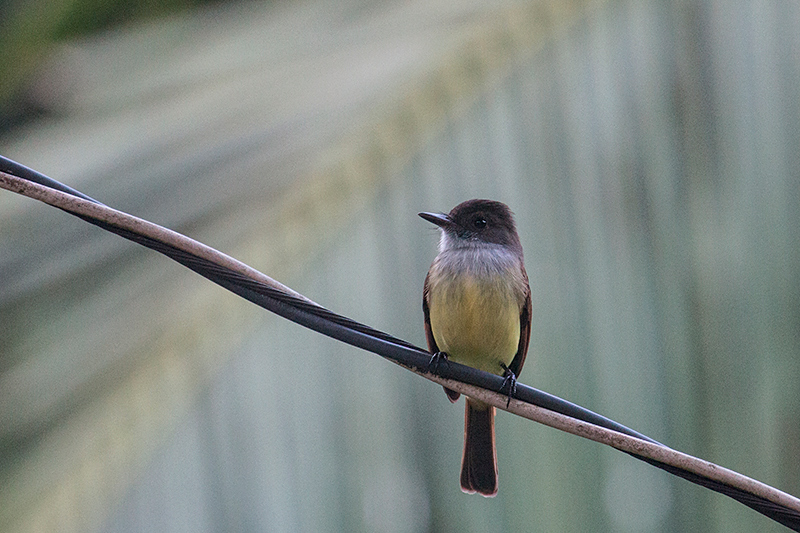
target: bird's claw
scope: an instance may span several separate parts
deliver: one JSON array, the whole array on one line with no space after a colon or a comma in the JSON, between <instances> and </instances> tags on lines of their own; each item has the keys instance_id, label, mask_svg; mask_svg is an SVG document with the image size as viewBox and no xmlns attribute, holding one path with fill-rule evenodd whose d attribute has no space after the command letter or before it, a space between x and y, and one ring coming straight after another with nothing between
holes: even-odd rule
<instances>
[{"instance_id":1,"label":"bird's claw","mask_svg":"<svg viewBox=\"0 0 800 533\"><path fill-rule=\"evenodd\" d=\"M503 375L504 379L502 386L498 392L502 393L507 390L507 409L510 405L510 401L512 397L516 393L517 383L516 375L504 364L502 364L502 368L505 370Z\"/></svg>"},{"instance_id":2,"label":"bird's claw","mask_svg":"<svg viewBox=\"0 0 800 533\"><path fill-rule=\"evenodd\" d=\"M448 356L446 352L438 351L431 355L426 371L433 374L438 375L438 371L442 364L442 363L447 364L448 360Z\"/></svg>"}]
</instances>

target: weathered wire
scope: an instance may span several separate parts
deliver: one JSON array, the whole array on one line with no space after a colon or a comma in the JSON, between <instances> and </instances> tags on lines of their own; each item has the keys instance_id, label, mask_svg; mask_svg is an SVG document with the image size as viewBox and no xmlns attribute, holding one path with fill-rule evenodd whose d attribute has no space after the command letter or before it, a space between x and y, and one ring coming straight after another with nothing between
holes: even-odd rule
<instances>
[{"instance_id":1,"label":"weathered wire","mask_svg":"<svg viewBox=\"0 0 800 533\"><path fill-rule=\"evenodd\" d=\"M436 375L427 372L430 353L412 344L333 312L250 267L206 245L163 227L113 209L73 189L0 155L0 187L41 201L79 217L90 223L161 253L245 299L303 326L354 346L376 353L433 381L521 416L616 448L663 470L730 497L766 516L796 531L800 531L800 499L738 473L667 447L648 437L605 417L558 397L519 383L509 403L506 393L499 393L504 381L502 377L452 362L438 366Z\"/></svg>"}]
</instances>

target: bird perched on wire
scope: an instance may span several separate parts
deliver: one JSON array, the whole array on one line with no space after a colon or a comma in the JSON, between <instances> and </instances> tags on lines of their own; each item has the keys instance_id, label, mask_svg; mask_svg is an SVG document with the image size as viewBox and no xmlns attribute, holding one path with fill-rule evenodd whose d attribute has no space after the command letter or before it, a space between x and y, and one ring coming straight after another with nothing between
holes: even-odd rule
<instances>
[{"instance_id":1,"label":"bird perched on wire","mask_svg":"<svg viewBox=\"0 0 800 533\"><path fill-rule=\"evenodd\" d=\"M422 218L438 226L441 231L438 254L434 260L426 277L423 292L423 308L426 337L433 364L449 360L506 377L510 393L525 361L529 343L531 318L531 295L520 242L512 212L504 203L490 200L474 199L459 204L448 213L418 213ZM494 423L495 407L467 397L465 412L465 433L460 482L463 492L494 496L498 491L498 475ZM453 403L460 397L459 393L445 388L448 397Z\"/></svg>"}]
</instances>

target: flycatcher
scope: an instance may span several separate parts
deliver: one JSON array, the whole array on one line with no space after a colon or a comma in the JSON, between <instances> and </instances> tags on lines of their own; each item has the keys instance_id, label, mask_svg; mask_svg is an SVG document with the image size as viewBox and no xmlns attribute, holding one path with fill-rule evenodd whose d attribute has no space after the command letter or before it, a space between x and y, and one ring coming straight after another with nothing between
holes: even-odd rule
<instances>
[{"instance_id":1,"label":"flycatcher","mask_svg":"<svg viewBox=\"0 0 800 533\"><path fill-rule=\"evenodd\" d=\"M474 199L459 204L448 213L418 213L422 218L437 225L441 231L438 254L432 264L425 280L423 295L423 309L427 344L434 357L441 357L482 370L515 379L521 371L529 344L531 317L531 295L520 242L512 213L506 205L497 201ZM465 416L465 434L460 483L464 492L493 496L497 494L498 480L494 423L495 407L467 397ZM459 393L445 388L448 397L453 403L460 397Z\"/></svg>"}]
</instances>

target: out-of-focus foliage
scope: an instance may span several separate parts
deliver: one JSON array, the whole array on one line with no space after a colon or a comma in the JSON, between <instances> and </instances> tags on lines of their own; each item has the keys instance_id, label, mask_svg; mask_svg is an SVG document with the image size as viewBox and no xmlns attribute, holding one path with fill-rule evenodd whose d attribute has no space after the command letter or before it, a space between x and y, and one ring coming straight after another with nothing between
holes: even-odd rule
<instances>
[{"instance_id":1,"label":"out-of-focus foliage","mask_svg":"<svg viewBox=\"0 0 800 533\"><path fill-rule=\"evenodd\" d=\"M216 6L71 42L41 69L51 114L0 137L0 152L121 209L191 236L260 269L331 309L422 345L421 289L438 237L416 212L449 209L468 197L504 200L516 212L534 298L531 349L521 380L604 414L676 448L800 495L800 96L800 2L780 0L540 0L494 3L471 0L300 0L278 4L249 2ZM786 530L734 501L666 474L610 449L500 413L497 420L500 493L494 500L464 495L458 487L464 404L451 405L439 388L384 361L277 319L177 266L56 210L0 193L0 531L355 531L774 532Z\"/></svg>"},{"instance_id":2,"label":"out-of-focus foliage","mask_svg":"<svg viewBox=\"0 0 800 533\"><path fill-rule=\"evenodd\" d=\"M65 39L76 38L115 27L119 25L166 15L213 2L209 0L36 0L12 2L0 8L0 133L17 123L40 111L27 97L27 85L31 75L55 44Z\"/></svg>"}]
</instances>

